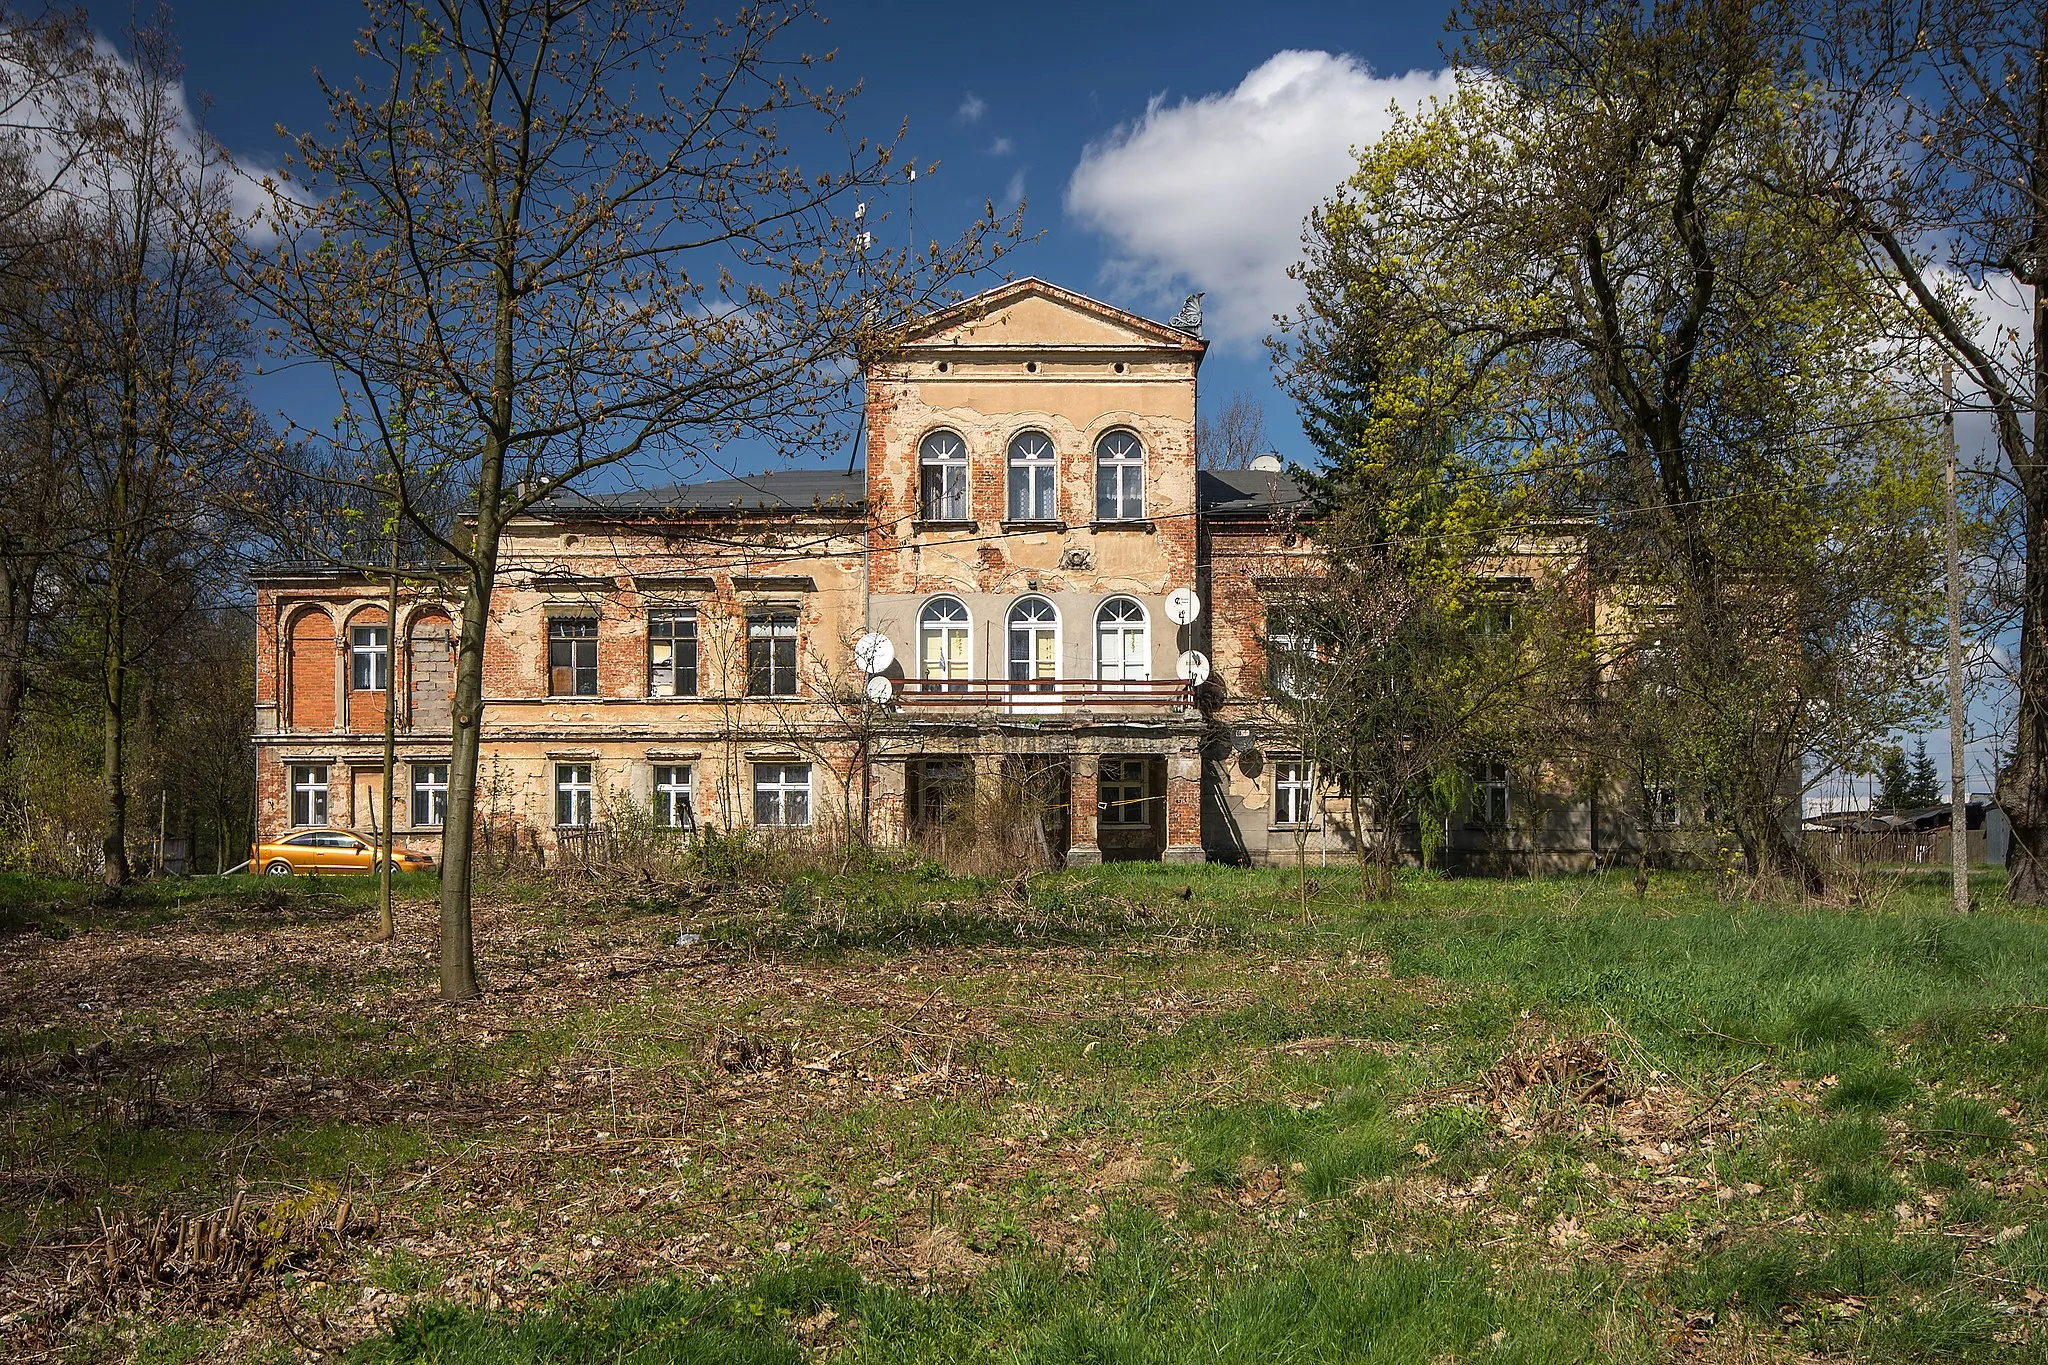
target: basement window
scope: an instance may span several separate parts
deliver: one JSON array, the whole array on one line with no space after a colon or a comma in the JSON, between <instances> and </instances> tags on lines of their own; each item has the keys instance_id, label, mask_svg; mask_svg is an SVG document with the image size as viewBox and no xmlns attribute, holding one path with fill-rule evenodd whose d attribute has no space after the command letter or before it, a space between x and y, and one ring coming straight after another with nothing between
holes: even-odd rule
<instances>
[{"instance_id":1,"label":"basement window","mask_svg":"<svg viewBox=\"0 0 2048 1365\"><path fill-rule=\"evenodd\" d=\"M593 765L586 763L560 763L555 765L555 824L559 827L587 827L593 822Z\"/></svg>"},{"instance_id":2,"label":"basement window","mask_svg":"<svg viewBox=\"0 0 2048 1365\"><path fill-rule=\"evenodd\" d=\"M1275 825L1285 827L1309 826L1312 822L1313 765L1304 760L1284 760L1275 763Z\"/></svg>"}]
</instances>

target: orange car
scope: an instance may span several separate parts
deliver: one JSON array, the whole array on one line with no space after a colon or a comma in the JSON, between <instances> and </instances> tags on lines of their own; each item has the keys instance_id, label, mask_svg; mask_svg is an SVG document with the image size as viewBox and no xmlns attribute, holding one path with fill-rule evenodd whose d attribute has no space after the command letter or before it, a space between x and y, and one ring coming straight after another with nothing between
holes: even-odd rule
<instances>
[{"instance_id":1,"label":"orange car","mask_svg":"<svg viewBox=\"0 0 2048 1365\"><path fill-rule=\"evenodd\" d=\"M251 870L260 869L265 875L286 876L301 873L345 874L377 871L379 854L378 845L348 830L329 828L297 829L277 839L252 846ZM393 868L398 871L430 870L435 864L432 855L400 846L393 851Z\"/></svg>"}]
</instances>

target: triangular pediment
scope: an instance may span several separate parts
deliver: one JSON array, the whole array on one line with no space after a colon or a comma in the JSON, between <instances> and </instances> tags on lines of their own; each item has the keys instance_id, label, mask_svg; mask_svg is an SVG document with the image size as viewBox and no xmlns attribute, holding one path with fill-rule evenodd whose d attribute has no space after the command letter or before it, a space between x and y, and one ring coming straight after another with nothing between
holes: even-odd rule
<instances>
[{"instance_id":1,"label":"triangular pediment","mask_svg":"<svg viewBox=\"0 0 2048 1365\"><path fill-rule=\"evenodd\" d=\"M921 320L900 334L899 343L907 348L944 347L1123 347L1168 348L1201 353L1207 343L1161 323L1035 278L1027 278L997 287Z\"/></svg>"}]
</instances>

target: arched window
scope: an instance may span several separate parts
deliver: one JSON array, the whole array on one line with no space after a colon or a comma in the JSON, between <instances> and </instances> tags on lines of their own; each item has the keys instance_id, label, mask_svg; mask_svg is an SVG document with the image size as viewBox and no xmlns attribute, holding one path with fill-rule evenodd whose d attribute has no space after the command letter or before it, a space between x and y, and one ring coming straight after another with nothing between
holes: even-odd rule
<instances>
[{"instance_id":1,"label":"arched window","mask_svg":"<svg viewBox=\"0 0 2048 1365\"><path fill-rule=\"evenodd\" d=\"M1113 597L1104 602L1096 613L1097 657L1097 679L1104 682L1137 682L1150 680L1149 630L1146 614L1141 604L1129 597Z\"/></svg>"},{"instance_id":2,"label":"arched window","mask_svg":"<svg viewBox=\"0 0 2048 1365\"><path fill-rule=\"evenodd\" d=\"M940 430L925 437L919 447L921 516L928 521L964 521L969 519L967 449L961 437L950 431Z\"/></svg>"},{"instance_id":3,"label":"arched window","mask_svg":"<svg viewBox=\"0 0 2048 1365\"><path fill-rule=\"evenodd\" d=\"M1033 596L1020 599L1011 609L1008 618L1009 653L1008 670L1013 692L1051 692L1057 673L1058 645L1058 613L1045 598Z\"/></svg>"},{"instance_id":4,"label":"arched window","mask_svg":"<svg viewBox=\"0 0 2048 1365\"><path fill-rule=\"evenodd\" d=\"M970 616L965 605L953 597L937 597L928 602L921 611L919 621L920 676L925 682L924 691L964 691L970 672Z\"/></svg>"},{"instance_id":5,"label":"arched window","mask_svg":"<svg viewBox=\"0 0 2048 1365\"><path fill-rule=\"evenodd\" d=\"M1045 434L1037 431L1025 431L1013 438L1008 448L1008 515L1011 520L1050 521L1056 516L1056 464L1053 444Z\"/></svg>"},{"instance_id":6,"label":"arched window","mask_svg":"<svg viewBox=\"0 0 2048 1365\"><path fill-rule=\"evenodd\" d=\"M1105 434L1096 444L1097 470L1096 497L1096 516L1098 521L1135 520L1143 518L1144 455L1142 445L1130 431L1118 430Z\"/></svg>"}]
</instances>

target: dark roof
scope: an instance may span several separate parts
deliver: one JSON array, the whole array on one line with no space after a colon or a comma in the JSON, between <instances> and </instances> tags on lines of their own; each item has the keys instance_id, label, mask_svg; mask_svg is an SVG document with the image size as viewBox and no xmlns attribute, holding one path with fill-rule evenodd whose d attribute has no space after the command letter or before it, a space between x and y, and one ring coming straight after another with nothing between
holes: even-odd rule
<instances>
[{"instance_id":1,"label":"dark roof","mask_svg":"<svg viewBox=\"0 0 2048 1365\"><path fill-rule=\"evenodd\" d=\"M1197 472L1197 504L1201 512L1228 516L1263 515L1281 509L1306 509L1307 499L1302 489L1286 472L1245 469L1204 469Z\"/></svg>"},{"instance_id":2,"label":"dark roof","mask_svg":"<svg viewBox=\"0 0 2048 1365\"><path fill-rule=\"evenodd\" d=\"M660 513L664 511L859 514L865 508L865 471L857 468L850 473L844 470L785 470L708 481L605 493L557 492L530 508L532 515L565 517Z\"/></svg>"}]
</instances>

